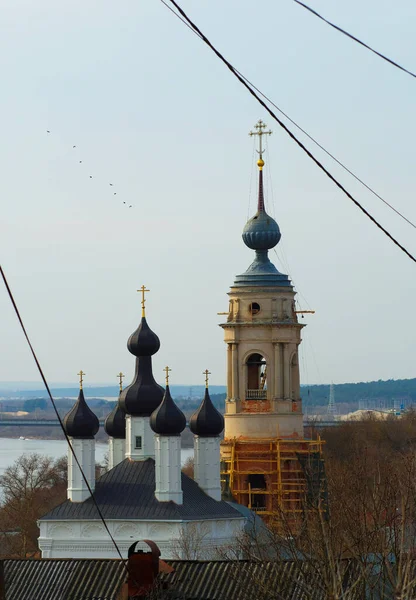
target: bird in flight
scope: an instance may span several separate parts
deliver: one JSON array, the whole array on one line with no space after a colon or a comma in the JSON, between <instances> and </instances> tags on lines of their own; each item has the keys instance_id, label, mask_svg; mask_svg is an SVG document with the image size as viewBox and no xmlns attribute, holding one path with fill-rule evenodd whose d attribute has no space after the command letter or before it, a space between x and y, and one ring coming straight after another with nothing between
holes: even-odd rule
<instances>
[{"instance_id":1,"label":"bird in flight","mask_svg":"<svg viewBox=\"0 0 416 600\"><path fill-rule=\"evenodd\" d=\"M89 177L92 178L91 174Z\"/></svg>"},{"instance_id":2,"label":"bird in flight","mask_svg":"<svg viewBox=\"0 0 416 600\"><path fill-rule=\"evenodd\" d=\"M79 163L82 163L82 160L80 160Z\"/></svg>"},{"instance_id":3,"label":"bird in flight","mask_svg":"<svg viewBox=\"0 0 416 600\"><path fill-rule=\"evenodd\" d=\"M50 134L50 132L51 131L47 130L47 133Z\"/></svg>"},{"instance_id":4,"label":"bird in flight","mask_svg":"<svg viewBox=\"0 0 416 600\"><path fill-rule=\"evenodd\" d=\"M73 145L73 148L76 148L76 145Z\"/></svg>"},{"instance_id":5,"label":"bird in flight","mask_svg":"<svg viewBox=\"0 0 416 600\"><path fill-rule=\"evenodd\" d=\"M111 183L108 184L111 186L113 186L113 184Z\"/></svg>"},{"instance_id":6,"label":"bird in flight","mask_svg":"<svg viewBox=\"0 0 416 600\"><path fill-rule=\"evenodd\" d=\"M129 205L129 208L133 207L131 206L133 205Z\"/></svg>"},{"instance_id":7,"label":"bird in flight","mask_svg":"<svg viewBox=\"0 0 416 600\"><path fill-rule=\"evenodd\" d=\"M118 194L116 193L112 194L114 195Z\"/></svg>"}]
</instances>

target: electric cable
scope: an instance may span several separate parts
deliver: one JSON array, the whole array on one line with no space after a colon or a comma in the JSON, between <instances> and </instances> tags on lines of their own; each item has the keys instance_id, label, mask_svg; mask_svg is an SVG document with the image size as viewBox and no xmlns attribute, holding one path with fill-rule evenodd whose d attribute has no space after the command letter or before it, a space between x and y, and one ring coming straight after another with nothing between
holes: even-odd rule
<instances>
[{"instance_id":1,"label":"electric cable","mask_svg":"<svg viewBox=\"0 0 416 600\"><path fill-rule=\"evenodd\" d=\"M286 118L291 123L300 131L305 135L319 148L324 152L342 168L376 197L380 200L401 218L414 228L416 229L416 224L415 224L386 200L370 186L366 183L348 167L343 163L333 154L329 151L319 142L295 121L284 111L237 69L234 68L236 73L238 73L246 82L250 86ZM203 41L204 41L201 35L197 32L167 4L165 0L160 1L198 37Z\"/></svg>"},{"instance_id":2,"label":"electric cable","mask_svg":"<svg viewBox=\"0 0 416 600\"><path fill-rule=\"evenodd\" d=\"M348 32L339 26L335 24L328 20L320 14L315 10L310 7L299 0L292 0L296 3L301 6L320 19L335 29L372 52L381 58L402 71L416 78L416 74L409 70L399 64L373 48L358 38Z\"/></svg>"},{"instance_id":3,"label":"electric cable","mask_svg":"<svg viewBox=\"0 0 416 600\"><path fill-rule=\"evenodd\" d=\"M65 429L61 418L58 411L50 389L43 371L31 342L25 327L20 313L5 274L1 265L0 266L0 270L3 281L24 335L29 347L44 385L56 415L69 447L70 448L76 463L85 482L99 516L114 546L116 551L124 565L128 574L129 572L127 565L115 540L111 533L91 488L70 441Z\"/></svg>"},{"instance_id":4,"label":"electric cable","mask_svg":"<svg viewBox=\"0 0 416 600\"><path fill-rule=\"evenodd\" d=\"M258 96L254 90L244 79L227 59L219 52L191 19L187 15L175 0L168 0L173 4L180 14L217 56L227 67L231 72L269 114L289 136L309 157L326 175L375 225L403 252L416 264L416 258L384 227L355 199L352 195L326 168L312 153L275 114L265 102ZM164 0L161 1L165 4Z\"/></svg>"}]
</instances>

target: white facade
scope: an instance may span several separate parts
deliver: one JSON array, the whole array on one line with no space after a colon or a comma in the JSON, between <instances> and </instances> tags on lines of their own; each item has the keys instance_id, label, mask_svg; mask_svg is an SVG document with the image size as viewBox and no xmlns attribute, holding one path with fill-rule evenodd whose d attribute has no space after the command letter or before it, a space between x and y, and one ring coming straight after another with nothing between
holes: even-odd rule
<instances>
[{"instance_id":1,"label":"white facade","mask_svg":"<svg viewBox=\"0 0 416 600\"><path fill-rule=\"evenodd\" d=\"M121 462L125 459L125 440L123 439L109 437L109 470L110 470Z\"/></svg>"},{"instance_id":2,"label":"white facade","mask_svg":"<svg viewBox=\"0 0 416 600\"><path fill-rule=\"evenodd\" d=\"M235 519L220 519L188 522L182 521L152 521L106 520L107 525L124 558L127 558L127 551L133 542L149 538L159 546L162 559L198 559L203 560L224 558L236 551L238 537L243 530L246 520L242 517ZM42 553L42 558L119 558L117 553L101 521L93 520L89 521L40 521L39 547Z\"/></svg>"},{"instance_id":3,"label":"white facade","mask_svg":"<svg viewBox=\"0 0 416 600\"><path fill-rule=\"evenodd\" d=\"M172 501L178 504L183 504L183 495L181 483L181 436L165 436L157 434L154 436L155 456L155 476L156 484L155 495L158 500L162 502Z\"/></svg>"},{"instance_id":4,"label":"white facade","mask_svg":"<svg viewBox=\"0 0 416 600\"><path fill-rule=\"evenodd\" d=\"M71 445L92 491L95 489L95 439L84 439L70 438ZM85 481L77 464L70 448L68 448L68 479L67 498L73 502L82 502L88 498L90 494Z\"/></svg>"},{"instance_id":5,"label":"white facade","mask_svg":"<svg viewBox=\"0 0 416 600\"><path fill-rule=\"evenodd\" d=\"M126 417L126 430L125 453L125 457L137 461L145 460L149 458L155 458L154 433L150 428L149 417L144 417L134 416L127 414Z\"/></svg>"},{"instance_id":6,"label":"white facade","mask_svg":"<svg viewBox=\"0 0 416 600\"><path fill-rule=\"evenodd\" d=\"M217 501L221 501L220 465L220 441L218 437L203 437L195 435L194 438L194 478L198 485L207 494Z\"/></svg>"}]
</instances>

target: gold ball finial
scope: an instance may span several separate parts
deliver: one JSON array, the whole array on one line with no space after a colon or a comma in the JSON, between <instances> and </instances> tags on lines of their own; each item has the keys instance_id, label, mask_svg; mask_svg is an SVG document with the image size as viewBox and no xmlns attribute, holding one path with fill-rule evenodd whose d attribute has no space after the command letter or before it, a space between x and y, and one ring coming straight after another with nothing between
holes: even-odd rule
<instances>
[{"instance_id":1,"label":"gold ball finial","mask_svg":"<svg viewBox=\"0 0 416 600\"><path fill-rule=\"evenodd\" d=\"M261 169L263 168L265 163L264 162L264 161L261 157L257 162L257 164L259 168L259 170L263 170Z\"/></svg>"}]
</instances>

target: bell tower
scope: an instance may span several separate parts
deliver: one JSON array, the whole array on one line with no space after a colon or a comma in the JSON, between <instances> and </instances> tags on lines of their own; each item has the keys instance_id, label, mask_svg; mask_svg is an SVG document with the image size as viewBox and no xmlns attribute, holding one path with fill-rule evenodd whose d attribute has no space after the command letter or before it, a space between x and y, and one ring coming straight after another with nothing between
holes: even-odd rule
<instances>
[{"instance_id":1,"label":"bell tower","mask_svg":"<svg viewBox=\"0 0 416 600\"><path fill-rule=\"evenodd\" d=\"M255 252L254 260L244 273L236 277L229 293L229 308L226 322L221 324L227 346L227 393L225 411L225 438L221 447L223 474L223 487L227 487L237 501L261 513L273 514L277 505L290 512L300 508L302 485L298 461L299 453L309 452L311 441L304 438L298 352L303 324L299 324L295 307L295 291L287 275L280 273L269 258L268 252L280 242L281 234L277 222L266 212L263 187L263 136L272 134L260 119L251 135L258 136L258 199L257 212L245 225L242 236L245 244Z\"/></svg>"}]
</instances>

